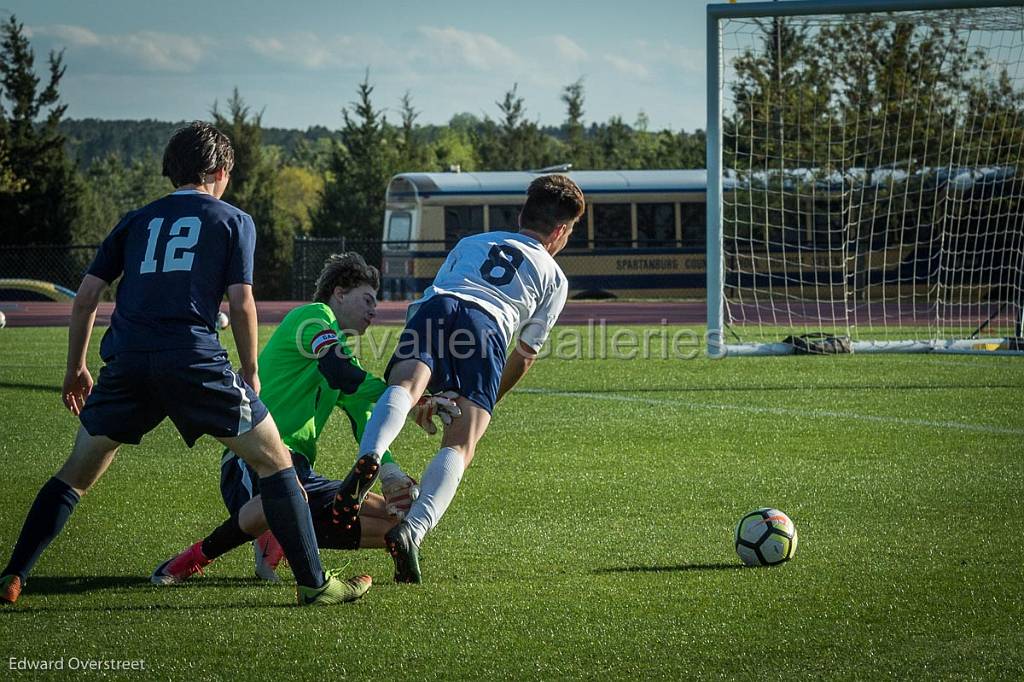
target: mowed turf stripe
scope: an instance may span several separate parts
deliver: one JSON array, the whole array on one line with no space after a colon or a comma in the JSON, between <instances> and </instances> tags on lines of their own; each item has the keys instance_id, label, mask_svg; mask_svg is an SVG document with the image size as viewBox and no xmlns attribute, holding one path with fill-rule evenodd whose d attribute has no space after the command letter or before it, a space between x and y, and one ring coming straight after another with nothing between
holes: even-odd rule
<instances>
[{"instance_id":1,"label":"mowed turf stripe","mask_svg":"<svg viewBox=\"0 0 1024 682\"><path fill-rule=\"evenodd\" d=\"M940 421L860 414L856 413L810 409L705 403L602 393L593 393L582 391L563 391L535 388L523 388L516 391L518 393L612 401L672 406L694 409L732 411L756 414L770 414L783 416L840 419L878 423L885 423L1006 435L1024 435L1024 428L1013 428L954 421Z\"/></svg>"}]
</instances>

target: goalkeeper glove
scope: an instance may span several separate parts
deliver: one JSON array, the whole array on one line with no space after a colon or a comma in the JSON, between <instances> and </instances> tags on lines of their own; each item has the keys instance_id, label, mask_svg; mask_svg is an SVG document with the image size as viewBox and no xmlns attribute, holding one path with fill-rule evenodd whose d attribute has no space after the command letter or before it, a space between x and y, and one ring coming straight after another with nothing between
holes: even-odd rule
<instances>
[{"instance_id":1,"label":"goalkeeper glove","mask_svg":"<svg viewBox=\"0 0 1024 682\"><path fill-rule=\"evenodd\" d=\"M396 462L387 462L382 465L381 472L381 481L382 491L385 498L385 509L388 514L402 520L411 507L412 503L419 495L419 487L416 480L404 473Z\"/></svg>"},{"instance_id":2,"label":"goalkeeper glove","mask_svg":"<svg viewBox=\"0 0 1024 682\"><path fill-rule=\"evenodd\" d=\"M462 415L461 410L455 401L457 394L451 391L447 391L436 395L421 397L410 413L410 417L428 434L433 435L437 433L437 427L433 420L433 416L438 416L446 427L455 419Z\"/></svg>"}]
</instances>

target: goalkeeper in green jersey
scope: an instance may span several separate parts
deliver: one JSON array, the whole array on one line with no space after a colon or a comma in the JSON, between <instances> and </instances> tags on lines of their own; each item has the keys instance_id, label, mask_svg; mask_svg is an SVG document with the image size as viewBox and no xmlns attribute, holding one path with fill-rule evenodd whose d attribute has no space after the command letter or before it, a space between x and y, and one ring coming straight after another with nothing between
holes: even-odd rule
<instances>
[{"instance_id":1,"label":"goalkeeper in green jersey","mask_svg":"<svg viewBox=\"0 0 1024 682\"><path fill-rule=\"evenodd\" d=\"M318 542L322 548L349 549L384 546L383 535L405 515L417 493L416 482L404 473L388 452L384 454L381 471L382 495L368 496L355 523L332 524L331 504L342 482L325 478L314 470L318 440L335 406L341 409L349 419L355 439L359 441L375 402L387 387L381 379L365 371L349 347L348 338L363 335L375 315L380 273L355 252L330 256L317 281L316 301L289 311L257 359L263 383L260 396L276 422L285 444L290 448L296 473L308 499ZM221 492L231 517L204 539L157 567L150 579L156 584L175 584L183 581L226 552L255 539L256 575L276 581L276 567L284 553L267 527L259 494L259 479L243 460L228 449L222 459ZM411 413L429 434L436 430L431 418L437 413L446 422L459 413L456 405L442 396L432 396L419 403Z\"/></svg>"}]
</instances>

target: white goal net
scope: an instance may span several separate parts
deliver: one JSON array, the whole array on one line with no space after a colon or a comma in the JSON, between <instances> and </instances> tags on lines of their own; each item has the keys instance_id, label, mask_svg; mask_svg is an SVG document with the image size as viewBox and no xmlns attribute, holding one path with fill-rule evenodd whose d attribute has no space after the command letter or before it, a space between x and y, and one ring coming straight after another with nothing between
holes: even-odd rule
<instances>
[{"instance_id":1,"label":"white goal net","mask_svg":"<svg viewBox=\"0 0 1024 682\"><path fill-rule=\"evenodd\" d=\"M1020 349L1024 296L1024 7L934 0L928 3L862 2L792 2L709 6L709 95L709 290L709 348L713 355L792 352L792 345L780 343L786 335L817 334L849 337L854 352L951 350L1009 352ZM865 11L889 6L902 11Z\"/></svg>"}]
</instances>

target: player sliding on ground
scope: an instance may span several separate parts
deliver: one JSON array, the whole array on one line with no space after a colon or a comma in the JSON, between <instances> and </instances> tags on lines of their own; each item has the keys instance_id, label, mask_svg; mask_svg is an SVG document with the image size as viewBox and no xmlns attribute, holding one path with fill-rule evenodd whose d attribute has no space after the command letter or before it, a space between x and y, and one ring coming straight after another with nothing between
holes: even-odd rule
<instances>
[{"instance_id":1,"label":"player sliding on ground","mask_svg":"<svg viewBox=\"0 0 1024 682\"><path fill-rule=\"evenodd\" d=\"M334 604L358 599L371 587L369 575L344 581L321 566L312 520L288 452L258 393L256 308L251 294L255 229L250 215L220 200L228 184L235 154L227 137L208 123L195 122L174 132L164 151L163 172L177 189L173 193L126 215L104 240L77 293L71 314L67 370L63 386L63 403L82 422L71 455L58 472L40 490L28 514L10 560L0 578L0 602L16 602L39 556L61 531L83 494L104 474L122 443L136 444L168 416L190 448L203 433L215 437L250 464L260 479L263 511L296 576L298 604ZM99 351L105 363L95 386L85 362L97 306L103 290L120 277L115 310ZM226 291L228 297L233 331L241 365L240 374L233 371L215 330L216 315Z\"/></svg>"},{"instance_id":2,"label":"player sliding on ground","mask_svg":"<svg viewBox=\"0 0 1024 682\"><path fill-rule=\"evenodd\" d=\"M423 474L420 494L403 521L385 534L387 547L395 562L395 581L419 583L421 578L417 551L425 535L437 524L454 497L458 485L488 425L494 406L529 370L562 309L567 295L567 280L553 257L564 248L585 206L581 190L565 175L538 177L530 184L520 217L520 232L490 232L463 238L450 253L423 297L411 305L408 321L386 371L389 387L377 402L360 443L359 455L334 502L335 520L342 525L354 523L368 490L380 472L381 458L400 431L409 412L424 392L455 391L462 415L445 429L442 446ZM506 361L506 350L518 330L518 342Z\"/></svg>"},{"instance_id":3,"label":"player sliding on ground","mask_svg":"<svg viewBox=\"0 0 1024 682\"><path fill-rule=\"evenodd\" d=\"M318 442L336 405L348 416L356 441L361 437L374 403L388 387L381 379L364 370L352 350L349 338L363 335L375 316L380 273L355 252L330 256L317 280L315 301L289 311L258 357L262 383L261 397L277 425L308 499L318 542L321 548L346 549L384 546L383 535L409 510L416 482L404 473L387 450L383 453L381 479L383 498L371 494L355 523L343 525L331 523L331 504L342 482L328 479L312 470L318 453ZM266 530L258 477L249 465L228 449L222 459L221 492L231 517L204 539L157 567L150 580L159 585L179 584L223 554L256 538L256 574L264 579L277 580L275 569L282 553L272 533ZM438 409L444 421L459 415L454 403L439 396L424 399L415 411L418 420L429 420Z\"/></svg>"}]
</instances>

